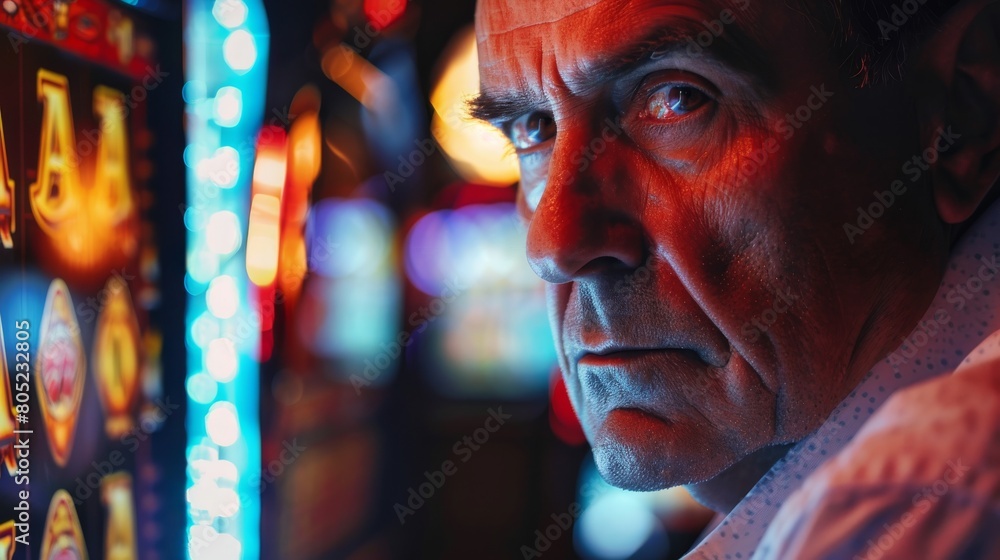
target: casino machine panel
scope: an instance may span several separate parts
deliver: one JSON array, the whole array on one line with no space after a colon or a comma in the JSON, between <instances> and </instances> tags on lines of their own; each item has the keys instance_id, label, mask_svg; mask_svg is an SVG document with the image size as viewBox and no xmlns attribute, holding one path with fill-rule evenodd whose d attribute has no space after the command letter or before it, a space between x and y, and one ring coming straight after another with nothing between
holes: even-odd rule
<instances>
[{"instance_id":1,"label":"casino machine panel","mask_svg":"<svg viewBox=\"0 0 1000 560\"><path fill-rule=\"evenodd\" d=\"M170 74L157 60L157 42L150 29L156 18L122 3L98 0L7 0L0 3L0 80L0 227L0 349L4 373L0 381L0 558L43 560L159 558L161 474L151 449L155 436L171 417L182 418L181 402L163 390L161 356L163 327L155 320L161 297L158 229L151 213L157 197L152 186L154 167L150 152L163 147L148 124L150 99Z\"/></svg>"}]
</instances>

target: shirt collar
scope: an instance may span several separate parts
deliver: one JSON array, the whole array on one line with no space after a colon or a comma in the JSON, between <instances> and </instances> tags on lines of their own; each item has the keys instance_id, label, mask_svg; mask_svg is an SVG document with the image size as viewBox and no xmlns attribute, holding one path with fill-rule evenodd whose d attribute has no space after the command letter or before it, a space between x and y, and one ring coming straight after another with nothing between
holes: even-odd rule
<instances>
[{"instance_id":1,"label":"shirt collar","mask_svg":"<svg viewBox=\"0 0 1000 560\"><path fill-rule=\"evenodd\" d=\"M699 545L689 553L688 558L729 559L749 559L757 548L767 528L781 506L812 472L842 449L891 394L903 388L929 378L951 372L987 337L1000 329L1000 314L993 311L996 298L990 292L1000 292L1000 202L993 204L969 229L952 251L939 289L925 315L897 349L873 367L853 392L839 404L819 429L793 447L751 490L747 495Z\"/></svg>"}]
</instances>

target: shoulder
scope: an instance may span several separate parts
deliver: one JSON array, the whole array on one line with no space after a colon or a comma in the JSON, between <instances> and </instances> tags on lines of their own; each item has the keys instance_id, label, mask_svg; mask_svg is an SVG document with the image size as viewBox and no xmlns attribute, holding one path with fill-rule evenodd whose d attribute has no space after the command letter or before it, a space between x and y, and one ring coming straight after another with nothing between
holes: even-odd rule
<instances>
[{"instance_id":1,"label":"shoulder","mask_svg":"<svg viewBox=\"0 0 1000 560\"><path fill-rule=\"evenodd\" d=\"M1000 558L1000 536L994 533L1000 522L1000 360L989 360L961 369L954 374L938 377L897 392L875 413L843 451L812 474L780 510L764 538L765 557L854 558L866 559L930 557Z\"/></svg>"}]
</instances>

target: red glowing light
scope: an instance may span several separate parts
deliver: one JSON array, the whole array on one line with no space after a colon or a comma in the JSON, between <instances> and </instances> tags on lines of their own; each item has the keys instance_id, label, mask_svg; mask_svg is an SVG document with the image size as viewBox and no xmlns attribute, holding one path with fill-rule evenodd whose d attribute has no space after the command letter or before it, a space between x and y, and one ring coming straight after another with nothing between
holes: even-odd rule
<instances>
[{"instance_id":1,"label":"red glowing light","mask_svg":"<svg viewBox=\"0 0 1000 560\"><path fill-rule=\"evenodd\" d=\"M550 427L555 435L567 445L579 445L585 442L585 435L570 401L567 389L560 371L556 368L551 379L550 392L550 404L549 419Z\"/></svg>"},{"instance_id":2,"label":"red glowing light","mask_svg":"<svg viewBox=\"0 0 1000 560\"><path fill-rule=\"evenodd\" d=\"M364 0L364 12L366 17L371 23L372 27L376 30L382 30L389 26L400 18L406 10L407 4L407 0Z\"/></svg>"}]
</instances>

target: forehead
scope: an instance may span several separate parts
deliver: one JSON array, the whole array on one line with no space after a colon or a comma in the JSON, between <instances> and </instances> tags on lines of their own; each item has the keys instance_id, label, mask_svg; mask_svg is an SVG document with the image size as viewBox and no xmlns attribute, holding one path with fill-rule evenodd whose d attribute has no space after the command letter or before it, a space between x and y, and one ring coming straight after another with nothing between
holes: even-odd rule
<instances>
[{"instance_id":1,"label":"forehead","mask_svg":"<svg viewBox=\"0 0 1000 560\"><path fill-rule=\"evenodd\" d=\"M553 74L563 75L575 73L586 76L588 68L604 61L624 46L656 31L684 23L697 32L712 33L712 28L727 34L737 30L764 47L779 34L784 43L796 42L787 29L811 27L793 20L802 13L785 3L777 3L765 14L761 8L762 0L480 0L477 7L476 26L483 86L510 87L516 81L521 89L544 83L543 73L551 80Z\"/></svg>"},{"instance_id":2,"label":"forehead","mask_svg":"<svg viewBox=\"0 0 1000 560\"><path fill-rule=\"evenodd\" d=\"M726 8L731 8L735 11L754 12L754 4L761 0L480 0L477 5L476 20L480 30L493 34L501 33L517 29L549 24L557 24L566 19L574 16L587 17L607 15L620 20L630 13L647 9L670 6L717 13ZM613 19L605 22L609 24L615 23ZM480 40L484 37L481 33Z\"/></svg>"}]
</instances>

